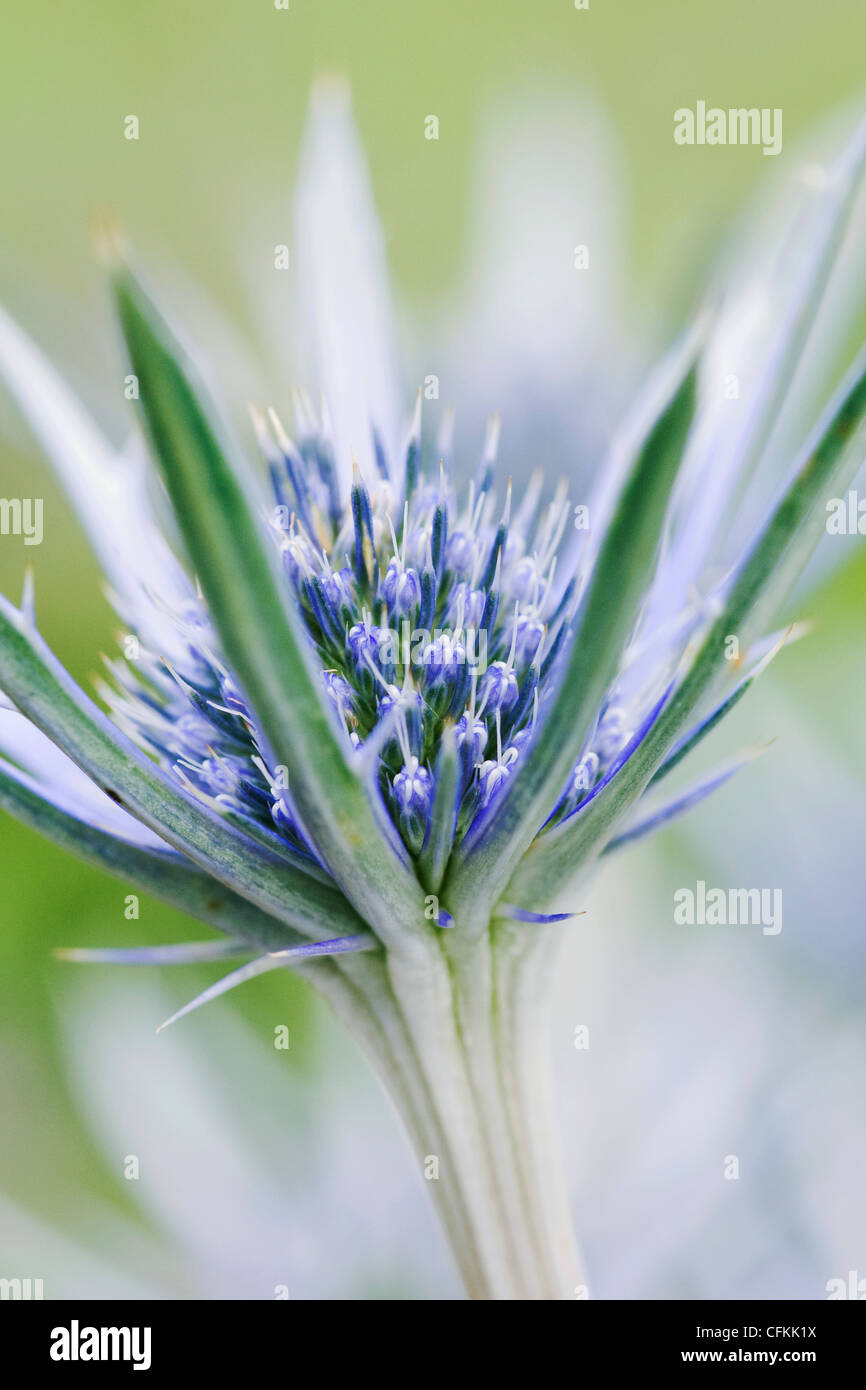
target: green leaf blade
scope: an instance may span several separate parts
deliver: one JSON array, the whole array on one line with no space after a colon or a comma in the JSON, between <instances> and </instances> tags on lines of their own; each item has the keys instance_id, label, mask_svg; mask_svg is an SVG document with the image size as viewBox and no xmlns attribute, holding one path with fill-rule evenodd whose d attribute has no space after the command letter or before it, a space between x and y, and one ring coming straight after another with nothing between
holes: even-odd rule
<instances>
[{"instance_id":1,"label":"green leaf blade","mask_svg":"<svg viewBox=\"0 0 866 1390\"><path fill-rule=\"evenodd\" d=\"M647 434L621 492L577 616L570 655L557 692L525 760L518 765L513 781L477 843L470 835L453 857L446 884L449 907L458 920L500 896L516 860L528 847L554 805L580 755L598 707L613 678L634 624L657 556L670 495L682 459L695 408L696 369L692 347L680 356L674 383L666 392L666 403Z\"/></svg>"},{"instance_id":2,"label":"green leaf blade","mask_svg":"<svg viewBox=\"0 0 866 1390\"><path fill-rule=\"evenodd\" d=\"M17 707L97 784L106 794L211 875L272 916L306 934L320 934L323 913L344 923L348 934L359 929L359 919L336 888L327 887L264 852L202 803L193 801L176 782L126 738L76 684L36 633L7 601L0 596L0 686Z\"/></svg>"},{"instance_id":3,"label":"green leaf blade","mask_svg":"<svg viewBox=\"0 0 866 1390\"><path fill-rule=\"evenodd\" d=\"M232 668L240 680L277 761L289 768L290 792L305 829L344 892L365 918L388 936L399 926L419 929L423 921L418 880L384 827L365 785L350 762L350 748L335 725L318 672L311 668L308 644L279 571L275 548L267 546L242 482L246 469L237 449L218 435L207 397L182 349L138 282L126 268L115 276L116 302L132 365L140 385L140 401L146 424L187 547Z\"/></svg>"},{"instance_id":4,"label":"green leaf blade","mask_svg":"<svg viewBox=\"0 0 866 1390\"><path fill-rule=\"evenodd\" d=\"M65 850L207 924L264 950L277 950L303 941L303 936L268 915L176 853L144 848L93 826L51 803L28 777L0 759L0 807Z\"/></svg>"},{"instance_id":5,"label":"green leaf blade","mask_svg":"<svg viewBox=\"0 0 866 1390\"><path fill-rule=\"evenodd\" d=\"M866 353L864 349L817 426L792 479L729 584L720 612L706 633L681 682L641 744L599 796L589 806L532 845L507 888L509 900L520 903L548 901L554 885L580 869L601 852L625 812L646 787L704 700L711 696L730 667L724 656L727 636L737 634L741 642L780 605L803 566L824 526L824 505L834 492L843 491L857 472L866 450Z\"/></svg>"},{"instance_id":6,"label":"green leaf blade","mask_svg":"<svg viewBox=\"0 0 866 1390\"><path fill-rule=\"evenodd\" d=\"M443 729L435 773L436 783L434 799L430 812L429 828L425 845L419 860L419 871L426 886L434 895L439 891L453 843L457 819L459 766L458 752L454 726L450 724Z\"/></svg>"}]
</instances>

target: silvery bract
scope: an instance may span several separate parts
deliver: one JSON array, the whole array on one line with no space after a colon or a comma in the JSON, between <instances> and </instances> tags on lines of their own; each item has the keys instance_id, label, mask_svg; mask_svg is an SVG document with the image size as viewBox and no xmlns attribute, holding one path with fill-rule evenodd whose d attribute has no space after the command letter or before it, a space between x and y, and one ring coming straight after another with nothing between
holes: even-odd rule
<instances>
[{"instance_id":1,"label":"silvery bract","mask_svg":"<svg viewBox=\"0 0 866 1390\"><path fill-rule=\"evenodd\" d=\"M220 930L211 943L70 953L78 959L163 963L250 957L181 1013L268 969L295 967L329 1000L368 1055L398 1107L470 1295L481 1298L572 1298L588 1286L575 1249L548 1107L544 1028L550 979L568 913L552 911L568 888L579 912L579 889L600 859L666 823L727 780L742 758L668 799L663 780L741 698L789 634L768 627L822 530L827 500L842 493L863 458L866 364L861 358L830 401L764 517L750 515L748 486L766 453L824 293L863 158L860 135L818 191L806 250L756 338L742 301L719 294L656 372L588 500L544 479L544 457L521 489L496 469L498 427L491 423L475 476L425 439L420 400L401 439L377 237L344 97L326 89L314 103L299 230L311 268L303 301L325 398L320 406L298 392L292 418L254 410L255 466L224 423L193 363L126 258L115 259L112 285L144 431L174 510L174 524L161 528L139 450L118 455L20 329L0 319L0 355L8 383L57 468L99 554L127 637L101 692L108 714L75 684L39 636L29 587L21 607L1 605L0 804L69 849ZM747 377L732 374L741 332L750 334ZM357 211L350 238L339 218L347 205Z\"/></svg>"}]
</instances>

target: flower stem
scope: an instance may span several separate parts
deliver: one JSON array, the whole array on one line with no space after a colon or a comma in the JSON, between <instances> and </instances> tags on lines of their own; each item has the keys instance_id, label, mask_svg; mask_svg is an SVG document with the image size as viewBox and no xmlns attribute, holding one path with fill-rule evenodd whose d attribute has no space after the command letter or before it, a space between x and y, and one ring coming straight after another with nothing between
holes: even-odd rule
<instances>
[{"instance_id":1,"label":"flower stem","mask_svg":"<svg viewBox=\"0 0 866 1390\"><path fill-rule=\"evenodd\" d=\"M495 924L493 940L495 975L497 1038L503 1083L519 1152L519 1164L524 1177L531 1222L543 1249L543 1263L551 1273L561 1297L586 1296L586 1277L578 1254L553 1105L553 1080L549 1051L549 1002L552 992L552 978L564 939L561 927L531 931L502 920Z\"/></svg>"},{"instance_id":2,"label":"flower stem","mask_svg":"<svg viewBox=\"0 0 866 1390\"><path fill-rule=\"evenodd\" d=\"M572 1299L581 1278L571 1229L571 1214L552 1141L550 1120L544 1104L546 1059L541 1032L543 996L530 1008L536 981L544 977L539 960L499 925L473 941L449 936L447 953L439 931L387 952L378 966L368 954L361 975L355 974L353 1000L364 999L365 1050L398 1109L470 1298L486 1300ZM331 1000L355 1034L361 1014L349 1018L334 993Z\"/></svg>"}]
</instances>

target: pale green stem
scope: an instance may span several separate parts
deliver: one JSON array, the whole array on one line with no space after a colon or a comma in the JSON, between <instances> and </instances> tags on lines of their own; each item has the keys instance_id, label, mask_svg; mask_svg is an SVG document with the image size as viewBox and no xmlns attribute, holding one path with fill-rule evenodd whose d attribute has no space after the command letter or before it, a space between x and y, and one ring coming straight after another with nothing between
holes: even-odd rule
<instances>
[{"instance_id":1,"label":"pale green stem","mask_svg":"<svg viewBox=\"0 0 866 1390\"><path fill-rule=\"evenodd\" d=\"M560 924L534 927L499 921L494 926L493 951L495 964L496 1034L502 1075L528 1201L532 1226L543 1246L543 1259L559 1298L586 1297L586 1281L575 1242L569 1196L561 1158L561 1145L554 1114L549 1020L554 973L565 936Z\"/></svg>"},{"instance_id":2,"label":"pale green stem","mask_svg":"<svg viewBox=\"0 0 866 1390\"><path fill-rule=\"evenodd\" d=\"M396 997L412 1038L417 1062L429 1090L444 1136L443 1153L430 1152L432 1182L445 1184L459 1200L467 1215L461 1241L473 1252L482 1272L482 1284L468 1290L476 1298L508 1299L519 1296L515 1285L507 1231L496 1201L496 1191L458 1027L454 992L448 965L431 931L427 940L413 939L387 953L389 973ZM462 1268L464 1262L462 1252L454 1251Z\"/></svg>"},{"instance_id":3,"label":"pale green stem","mask_svg":"<svg viewBox=\"0 0 866 1390\"><path fill-rule=\"evenodd\" d=\"M366 954L329 961L324 959L300 964L297 968L329 1003L361 1048L395 1108L405 1128L422 1172L428 1155L441 1153L447 1146L425 1080L416 1061L414 1047L392 992L383 956ZM435 1187L436 1206L451 1248L457 1253L461 1273L468 1288L482 1287L482 1275L477 1255L466 1243L467 1215L459 1195L451 1184Z\"/></svg>"},{"instance_id":4,"label":"pale green stem","mask_svg":"<svg viewBox=\"0 0 866 1390\"><path fill-rule=\"evenodd\" d=\"M432 928L427 936L414 938L385 953L340 961L340 985L331 987L332 1003L361 1042L399 1110L470 1298L508 1300L571 1298L580 1280L570 1234L570 1212L560 1184L548 1182L552 1166L543 1141L527 1140L527 1129L541 1120L528 1068L528 1055L540 1059L519 989L514 991L522 1031L527 1029L525 1058L505 1038L494 986L507 965L510 992L519 975L520 962L491 955L489 934L457 951L457 928L446 960L441 933ZM540 1091L544 1078L535 1076Z\"/></svg>"},{"instance_id":5,"label":"pale green stem","mask_svg":"<svg viewBox=\"0 0 866 1390\"><path fill-rule=\"evenodd\" d=\"M526 1180L519 1161L519 1147L513 1131L514 1120L509 1108L498 1039L492 956L489 931L478 939L460 935L448 939L464 1054L483 1135L491 1177L507 1234L514 1283L522 1298L551 1298L556 1296L546 1277L543 1248L530 1218L532 1213L526 1192Z\"/></svg>"}]
</instances>

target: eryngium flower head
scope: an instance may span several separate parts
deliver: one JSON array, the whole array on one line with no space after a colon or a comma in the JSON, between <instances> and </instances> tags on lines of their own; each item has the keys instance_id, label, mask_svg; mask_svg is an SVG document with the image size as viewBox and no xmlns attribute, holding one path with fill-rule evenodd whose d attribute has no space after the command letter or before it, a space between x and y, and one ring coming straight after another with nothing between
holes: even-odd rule
<instances>
[{"instance_id":1,"label":"eryngium flower head","mask_svg":"<svg viewBox=\"0 0 866 1390\"><path fill-rule=\"evenodd\" d=\"M557 580L557 549L572 526L573 507L562 487L544 504L542 474L536 474L514 508L510 481L497 500L493 425L478 477L458 497L441 461L428 470L422 453L420 395L404 459L389 462L380 446L378 474L369 486L356 466L348 498L340 498L330 438L307 406L296 446L273 413L253 417L274 495L267 528L280 560L284 589L297 614L336 721L414 863L421 864L434 832L430 812L443 779L450 782L448 812L451 847L494 817L507 782L532 743L533 731L557 676L581 585L579 557L588 535L582 528L568 556L570 573ZM281 846L326 868L291 801L291 768L274 764L264 732L208 627L206 612L186 609L174 616L186 649L182 669L137 646L135 660L112 664L115 686L104 690L116 721L178 777L191 794L246 823L252 837L279 835ZM606 691L577 765L550 817L559 821L584 800L631 738L627 718L636 718L648 690L641 688L628 710ZM457 767L448 767L443 745L447 729Z\"/></svg>"},{"instance_id":2,"label":"eryngium flower head","mask_svg":"<svg viewBox=\"0 0 866 1390\"><path fill-rule=\"evenodd\" d=\"M174 961L254 956L181 1013L260 972L292 963L305 971L357 1033L389 1084L421 1155L442 1155L447 1174L435 1194L469 1288L482 1295L570 1297L573 1259L562 1233L531 1064L545 998L538 962L558 933L552 899L606 854L664 824L727 780L742 758L666 803L655 788L743 695L788 634L763 631L813 545L816 519L861 463L866 371L859 359L803 445L775 502L756 524L738 504L752 464L761 456L817 306L862 157L862 135L841 161L791 306L758 373L734 443L714 448L719 362L729 349L737 313L703 314L649 381L629 430L589 502L536 471L519 489L497 468L498 423L492 422L476 468L423 438L420 397L402 445L385 426L377 377L365 418L351 364L337 345L336 393L319 411L298 392L290 434L274 411L254 410L255 464L226 425L186 352L125 257L116 261L112 284L145 435L173 507L182 559L164 536L149 502L138 454L117 460L30 342L6 319L0 339L7 375L85 515L128 633L102 690L109 717L71 679L38 636L29 588L20 610L0 605L0 679L4 692L0 804L74 850L221 929L224 938L183 947L71 953L80 959ZM341 114L317 117L343 155Z\"/></svg>"}]
</instances>

